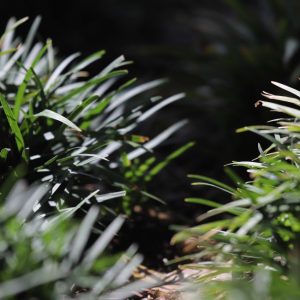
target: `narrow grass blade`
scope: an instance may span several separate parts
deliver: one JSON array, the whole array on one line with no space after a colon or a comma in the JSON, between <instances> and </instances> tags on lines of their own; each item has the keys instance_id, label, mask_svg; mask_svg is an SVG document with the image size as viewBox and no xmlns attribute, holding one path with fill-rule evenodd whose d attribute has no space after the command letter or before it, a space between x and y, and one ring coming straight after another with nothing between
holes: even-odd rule
<instances>
[{"instance_id":1,"label":"narrow grass blade","mask_svg":"<svg viewBox=\"0 0 300 300\"><path fill-rule=\"evenodd\" d=\"M36 187L31 191L32 193L27 197L26 202L27 203L23 203L22 207L18 214L18 217L25 220L26 219L33 213L33 209L47 192L48 192L48 187L45 185L41 185Z\"/></svg>"},{"instance_id":2,"label":"narrow grass blade","mask_svg":"<svg viewBox=\"0 0 300 300\"><path fill-rule=\"evenodd\" d=\"M278 87L291 93L295 95L300 98L300 91L299 91L295 89L280 83L273 81L271 81L271 83Z\"/></svg>"},{"instance_id":3,"label":"narrow grass blade","mask_svg":"<svg viewBox=\"0 0 300 300\"><path fill-rule=\"evenodd\" d=\"M300 110L286 106L277 104L270 102L264 101L260 101L260 104L265 107L272 109L278 112L284 113L296 118L300 118Z\"/></svg>"},{"instance_id":4,"label":"narrow grass blade","mask_svg":"<svg viewBox=\"0 0 300 300\"><path fill-rule=\"evenodd\" d=\"M12 41L15 28L16 28L25 22L30 18L27 17L25 17L17 21L13 18L9 21L8 25L3 35L1 36L0 41L0 46L2 43L2 50L8 50L10 46ZM1 63L3 63L2 61Z\"/></svg>"},{"instance_id":5,"label":"narrow grass blade","mask_svg":"<svg viewBox=\"0 0 300 300\"><path fill-rule=\"evenodd\" d=\"M14 18L12 18L12 24L9 24L9 25L5 31L4 35L1 37L0 42L2 38L2 37L10 32L14 30L22 24L26 22L29 18L30 17L25 17L23 18L22 18L17 21L16 22Z\"/></svg>"},{"instance_id":6,"label":"narrow grass blade","mask_svg":"<svg viewBox=\"0 0 300 300\"><path fill-rule=\"evenodd\" d=\"M235 215L240 215L246 209L243 207L247 207L252 204L252 201L249 199L240 199L228 203L218 208L213 209L201 215L197 218L197 221L200 222L206 219L216 215L221 214L225 212L228 212Z\"/></svg>"},{"instance_id":7,"label":"narrow grass blade","mask_svg":"<svg viewBox=\"0 0 300 300\"><path fill-rule=\"evenodd\" d=\"M123 65L125 61L125 57L122 55L120 56L113 61L106 67L105 66L105 70L104 68L99 75L101 76L105 76L107 75L113 70Z\"/></svg>"},{"instance_id":8,"label":"narrow grass blade","mask_svg":"<svg viewBox=\"0 0 300 300\"><path fill-rule=\"evenodd\" d=\"M150 141L145 144L143 148L140 148L133 151L128 154L128 160L132 160L144 154L145 153L150 151L165 140L185 125L187 124L187 123L186 119L182 121L178 122L168 128L154 138Z\"/></svg>"},{"instance_id":9,"label":"narrow grass blade","mask_svg":"<svg viewBox=\"0 0 300 300\"><path fill-rule=\"evenodd\" d=\"M71 72L76 72L80 71L88 66L94 62L102 58L106 52L104 51L106 50L101 50L89 56L76 66Z\"/></svg>"},{"instance_id":10,"label":"narrow grass blade","mask_svg":"<svg viewBox=\"0 0 300 300\"><path fill-rule=\"evenodd\" d=\"M6 100L2 94L0 94L0 101L7 119L13 134L15 138L16 144L19 151L25 161L29 161L25 151L25 143L22 134L18 125L17 120L14 114Z\"/></svg>"},{"instance_id":11,"label":"narrow grass blade","mask_svg":"<svg viewBox=\"0 0 300 300\"><path fill-rule=\"evenodd\" d=\"M37 43L33 47L23 63L21 64L24 70L28 70L32 65L35 59L39 54L42 48L43 48L43 44L41 43ZM16 85L19 85L23 82L27 72L23 72L23 71L21 68L18 72L16 77L14 81ZM35 64L34 67L35 67L40 60L41 59L41 55L38 60ZM44 52L44 53L46 52L46 48Z\"/></svg>"},{"instance_id":12,"label":"narrow grass blade","mask_svg":"<svg viewBox=\"0 0 300 300\"><path fill-rule=\"evenodd\" d=\"M19 48L12 48L4 51L0 51L0 57L6 55L16 52L18 49Z\"/></svg>"},{"instance_id":13,"label":"narrow grass blade","mask_svg":"<svg viewBox=\"0 0 300 300\"><path fill-rule=\"evenodd\" d=\"M81 86L73 90L69 93L62 97L57 100L57 105L63 104L65 102L71 98L82 93L89 88L94 87L96 87L107 80L112 78L127 74L128 72L125 70L120 70L118 71L114 71L102 77L97 77L90 80Z\"/></svg>"},{"instance_id":14,"label":"narrow grass blade","mask_svg":"<svg viewBox=\"0 0 300 300\"><path fill-rule=\"evenodd\" d=\"M196 179L200 180L204 182L210 183L211 185L216 187L217 188L221 188L226 191L231 193L231 194L235 192L235 189L226 184L223 183L219 181L205 176L200 175L196 175L190 174L192 175L188 175L188 178ZM198 185L198 183L195 183L195 185Z\"/></svg>"},{"instance_id":15,"label":"narrow grass blade","mask_svg":"<svg viewBox=\"0 0 300 300\"><path fill-rule=\"evenodd\" d=\"M139 122L143 122L155 113L164 107L168 105L185 97L185 95L184 93L180 93L180 94L175 95L168 98L159 103L148 110L141 115L137 120Z\"/></svg>"},{"instance_id":16,"label":"narrow grass blade","mask_svg":"<svg viewBox=\"0 0 300 300\"><path fill-rule=\"evenodd\" d=\"M258 212L252 216L248 221L243 224L236 233L238 234L236 235L245 235L259 223L263 218L263 214L259 212Z\"/></svg>"},{"instance_id":17,"label":"narrow grass blade","mask_svg":"<svg viewBox=\"0 0 300 300\"><path fill-rule=\"evenodd\" d=\"M51 86L52 85L55 83L59 76L67 66L79 56L80 56L80 53L76 53L71 55L65 59L59 64L50 77L47 82L44 89L47 91Z\"/></svg>"},{"instance_id":18,"label":"narrow grass blade","mask_svg":"<svg viewBox=\"0 0 300 300\"><path fill-rule=\"evenodd\" d=\"M89 265L103 252L116 233L118 232L122 225L124 221L124 218L119 216L107 227L101 236L100 236L89 250L83 260L83 264L88 266Z\"/></svg>"},{"instance_id":19,"label":"narrow grass blade","mask_svg":"<svg viewBox=\"0 0 300 300\"><path fill-rule=\"evenodd\" d=\"M41 16L37 16L34 21L31 27L27 36L24 44L25 48L25 50L22 56L22 60L24 60L24 59L28 53L30 48L31 48L32 43L36 35L38 29L41 22Z\"/></svg>"},{"instance_id":20,"label":"narrow grass blade","mask_svg":"<svg viewBox=\"0 0 300 300\"><path fill-rule=\"evenodd\" d=\"M53 111L46 109L41 112L34 115L36 117L44 117L53 119L58 121L75 130L81 132L81 129L72 122L65 117Z\"/></svg>"},{"instance_id":21,"label":"narrow grass blade","mask_svg":"<svg viewBox=\"0 0 300 300\"><path fill-rule=\"evenodd\" d=\"M12 43L14 35L14 30L9 29L13 26L12 25L17 21L13 18L11 18L8 22L3 36L1 37L0 42L1 51L5 52L12 48ZM6 62L7 62L8 58L6 57L0 57L0 63L1 69Z\"/></svg>"},{"instance_id":22,"label":"narrow grass blade","mask_svg":"<svg viewBox=\"0 0 300 300\"><path fill-rule=\"evenodd\" d=\"M45 230L49 230L52 226L56 226L59 223L69 218L85 204L87 204L91 198L95 196L99 191L100 190L96 190L90 194L81 201L74 207L71 207L66 209L58 215L46 223L44 225L43 229Z\"/></svg>"},{"instance_id":23,"label":"narrow grass blade","mask_svg":"<svg viewBox=\"0 0 300 300\"><path fill-rule=\"evenodd\" d=\"M94 224L98 216L99 210L100 209L94 206L89 209L89 210L82 222L79 229L77 234L73 242L70 253L69 258L72 263L77 263L81 256L85 246L87 242L91 232L93 224Z\"/></svg>"},{"instance_id":24,"label":"narrow grass blade","mask_svg":"<svg viewBox=\"0 0 300 300\"><path fill-rule=\"evenodd\" d=\"M171 243L172 244L180 243L181 242L192 236L205 234L210 231L213 230L218 230L227 228L231 223L233 221L229 219L223 219L225 220L220 220L211 222L201 225L190 228L187 228L182 230L173 236Z\"/></svg>"},{"instance_id":25,"label":"narrow grass blade","mask_svg":"<svg viewBox=\"0 0 300 300\"><path fill-rule=\"evenodd\" d=\"M111 104L108 109L108 111L110 111L137 95L138 95L146 91L154 88L164 83L166 81L162 79L159 80L156 80L146 83L143 84L130 89L129 90L124 92L120 95L114 98Z\"/></svg>"},{"instance_id":26,"label":"narrow grass blade","mask_svg":"<svg viewBox=\"0 0 300 300\"><path fill-rule=\"evenodd\" d=\"M264 91L263 90L262 95L265 97L272 100L275 100L284 102L297 105L298 106L300 106L300 100L296 98L287 97L285 96L275 95L268 93Z\"/></svg>"},{"instance_id":27,"label":"narrow grass blade","mask_svg":"<svg viewBox=\"0 0 300 300\"><path fill-rule=\"evenodd\" d=\"M108 193L96 196L96 201L99 203L101 203L108 200L118 198L127 196L126 195L126 191L118 191L120 192L116 192Z\"/></svg>"},{"instance_id":28,"label":"narrow grass blade","mask_svg":"<svg viewBox=\"0 0 300 300\"><path fill-rule=\"evenodd\" d=\"M99 99L99 97L97 96L91 96L86 99L71 112L68 117L69 120L73 120L77 118L84 109L92 103Z\"/></svg>"},{"instance_id":29,"label":"narrow grass blade","mask_svg":"<svg viewBox=\"0 0 300 300\"><path fill-rule=\"evenodd\" d=\"M169 155L161 162L151 169L145 178L148 182L149 181L155 176L163 169L172 161L183 154L184 153L189 149L194 146L195 143L191 142L181 147Z\"/></svg>"},{"instance_id":30,"label":"narrow grass blade","mask_svg":"<svg viewBox=\"0 0 300 300\"><path fill-rule=\"evenodd\" d=\"M16 120L18 120L20 109L22 104L24 100L24 97L25 91L30 79L33 75L32 69L34 69L34 68L44 54L46 52L50 42L49 42L42 48L36 56L27 72L26 73L25 77L22 83L18 89L18 91L16 97L14 108L13 110Z\"/></svg>"},{"instance_id":31,"label":"narrow grass blade","mask_svg":"<svg viewBox=\"0 0 300 300\"><path fill-rule=\"evenodd\" d=\"M261 169L265 168L265 165L262 163L255 162L249 161L241 161L235 162L235 161L231 163L228 165L239 166L249 168Z\"/></svg>"},{"instance_id":32,"label":"narrow grass blade","mask_svg":"<svg viewBox=\"0 0 300 300\"><path fill-rule=\"evenodd\" d=\"M19 59L22 54L24 50L24 47L21 45L20 45L17 50L11 57L4 65L1 69L0 72L0 77L1 79L4 78L15 64L18 59Z\"/></svg>"},{"instance_id":33,"label":"narrow grass blade","mask_svg":"<svg viewBox=\"0 0 300 300\"><path fill-rule=\"evenodd\" d=\"M207 206L217 208L222 206L222 204L216 202L211 200L200 198L187 198L186 197L185 202L189 203L193 203Z\"/></svg>"},{"instance_id":34,"label":"narrow grass blade","mask_svg":"<svg viewBox=\"0 0 300 300\"><path fill-rule=\"evenodd\" d=\"M55 265L51 265L47 264L46 266L16 278L4 282L0 284L0 298L16 297L19 294L35 287L44 285L52 281L56 281L66 276L65 270L61 270Z\"/></svg>"}]
</instances>

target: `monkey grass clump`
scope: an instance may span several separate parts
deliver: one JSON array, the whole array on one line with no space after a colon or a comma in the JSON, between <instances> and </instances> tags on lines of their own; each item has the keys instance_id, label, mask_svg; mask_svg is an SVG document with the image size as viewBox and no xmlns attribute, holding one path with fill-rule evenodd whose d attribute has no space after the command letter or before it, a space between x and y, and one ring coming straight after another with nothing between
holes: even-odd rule
<instances>
[{"instance_id":1,"label":"monkey grass clump","mask_svg":"<svg viewBox=\"0 0 300 300\"><path fill-rule=\"evenodd\" d=\"M175 243L191 239L198 246L200 252L181 259L194 259L186 267L196 269L208 269L211 271L197 281L201 283L211 281L199 290L206 295L204 299L260 299L300 299L299 285L300 281L299 272L300 259L299 255L300 233L300 124L300 91L276 82L271 83L293 95L293 97L288 96L274 95L266 92L262 94L267 100L257 102L256 106L266 107L279 114L268 125L258 126L250 126L237 130L241 132L248 131L256 133L268 141L270 145L265 150L258 144L259 153L258 157L251 161L235 162L231 165L246 168L250 180L245 182L229 169L228 173L235 183L236 188L203 176L193 175L189 176L196 181L194 185L213 186L223 191L227 204L220 204L219 202L200 198L188 198L187 202L205 205L213 208L198 217L198 221L202 223L195 227L185 229L175 235L172 241ZM216 280L222 274L232 274L232 280Z\"/></svg>"},{"instance_id":2,"label":"monkey grass clump","mask_svg":"<svg viewBox=\"0 0 300 300\"><path fill-rule=\"evenodd\" d=\"M147 191L147 183L155 176L172 160L189 148L192 144L186 145L172 153L162 161L157 161L153 149L178 131L187 121L180 121L155 135L151 133L141 134L143 123L164 107L183 98L183 93L165 98L152 96L152 92L165 80L157 80L137 85L135 78L128 80L126 67L129 63L122 55L105 67L101 61L105 51L97 52L81 60L78 52L63 59L56 56L56 50L49 39L46 43L35 41L40 20L39 16L33 23L25 40L21 41L15 34L16 28L27 19L10 20L4 33L0 38L0 259L1 268L0 298L19 299L65 299L78 295L92 299L125 298L140 287L140 282L127 286L132 270L141 262L141 257L133 246L123 255L108 255L112 247L111 242L125 219L117 215L131 212L132 205L151 199L160 200ZM92 64L99 66L99 71L94 74L87 72Z\"/></svg>"}]
</instances>

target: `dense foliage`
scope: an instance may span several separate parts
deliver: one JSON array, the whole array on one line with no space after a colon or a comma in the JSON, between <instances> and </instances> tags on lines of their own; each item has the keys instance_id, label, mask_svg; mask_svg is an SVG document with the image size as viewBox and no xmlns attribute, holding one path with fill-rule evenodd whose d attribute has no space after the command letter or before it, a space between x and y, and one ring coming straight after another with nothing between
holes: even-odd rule
<instances>
[{"instance_id":1,"label":"dense foliage","mask_svg":"<svg viewBox=\"0 0 300 300\"><path fill-rule=\"evenodd\" d=\"M80 53L72 54L58 64L50 40L43 46L40 42L31 46L40 21L37 17L24 44L20 46L18 40L13 39L14 31L10 29L14 25L11 21L2 39L1 74L1 102L3 109L1 113L1 152L4 158L2 162L1 181L9 173L11 169L21 163L25 164L29 182L39 178L55 187L51 196L55 202L59 199L64 202L72 201L70 198L87 196L91 190L100 189L104 192L109 191L133 191L133 185L140 198L146 197L143 174L148 171L147 180L151 180L167 163L158 165L154 157L148 157L137 164L137 158L150 151L184 125L184 121L174 124L152 139L133 133L138 131L138 126L163 107L182 98L183 94L175 95L163 100L159 97L150 100L146 97L132 98L161 84L163 80L158 80L132 87L135 79L126 80L122 77L128 72L121 68L130 63L120 56L95 76L90 76L84 71L89 65L98 61L104 55L104 51L99 51L78 63L74 64ZM130 204L126 203L124 197L123 210L129 209ZM96 202L105 202L105 197L99 196ZM117 193L109 196L124 196L124 193ZM124 81L118 85L116 81Z\"/></svg>"},{"instance_id":2,"label":"dense foliage","mask_svg":"<svg viewBox=\"0 0 300 300\"><path fill-rule=\"evenodd\" d=\"M0 237L1 271L0 297L16 297L52 299L75 294L77 289L86 293L92 298L96 298L116 287L125 286L133 270L141 261L141 257L137 255L135 247L129 249L126 255L101 256L106 247L111 248L110 242L114 237L123 222L124 217L117 217L121 213L130 215L135 202L141 204L148 199L161 200L147 191L147 184L171 161L189 148L192 144L186 145L172 153L162 161L157 160L152 150L182 127L187 121L181 121L172 125L152 138L140 135L141 124L164 107L184 97L182 93L167 98L153 97L148 92L161 84L164 80L157 80L139 85L135 85L135 79L125 79L127 72L123 67L129 64L121 55L95 75L91 75L85 70L92 64L98 63L105 51L97 52L78 62L79 52L60 61L50 39L45 44L35 41L40 19L36 18L24 42L15 36L15 29L27 19L17 21L11 18L0 40L0 210L1 233ZM124 287L118 297L123 297L136 289Z\"/></svg>"},{"instance_id":3,"label":"dense foliage","mask_svg":"<svg viewBox=\"0 0 300 300\"><path fill-rule=\"evenodd\" d=\"M208 206L213 208L197 218L201 225L181 231L173 238L173 242L179 242L191 238L200 251L183 259L193 258L201 261L185 266L197 269L210 269L209 273L199 277L199 283L214 278L209 285L205 285L204 291L209 299L215 299L217 294L222 299L299 299L300 294L299 285L299 239L300 227L299 216L300 206L299 199L300 191L299 142L300 92L283 84L274 82L272 83L297 97L281 96L263 92L268 101L258 101L256 105L266 107L281 114L269 124L264 126L251 126L240 129L239 132L248 131L257 133L269 141L272 145L263 150L259 143L259 156L251 161L235 162L231 165L245 167L250 177L248 182L244 182L231 170L227 171L236 184L236 188L203 176L191 175L196 181L193 185L213 186L226 193L227 203L223 205L216 201L199 198L190 198L186 201ZM221 274L231 275L233 279L221 280L215 278ZM213 218L212 222L207 220Z\"/></svg>"},{"instance_id":4,"label":"dense foliage","mask_svg":"<svg viewBox=\"0 0 300 300\"><path fill-rule=\"evenodd\" d=\"M84 0L78 0L74 6L68 1L50 4L44 1L32 1L21 3L13 0L2 7L2 28L7 18L16 14L20 17L26 15L35 16L42 13L44 21L39 31L42 36L54 36L56 45L66 54L79 50L86 54L103 47L109 51L103 60L108 61L121 53L134 60L134 72L141 78L154 78L164 76L171 78L170 84L165 85L166 91L184 91L189 95L185 101L179 101L165 111L165 116L154 118L151 125L171 123L183 118L189 118L190 122L176 138L184 141L197 140L197 146L190 151L194 157L205 157L205 159L181 159L182 164L173 165L172 174L180 182L172 190L156 185L159 193L164 193L165 197L176 202L177 196L182 197L188 195L188 182L185 178L186 169L194 173L204 173L214 177L222 178L222 165L234 159L243 160L251 156L255 149L255 138L250 136L247 140L242 141L234 133L235 129L246 124L261 124L265 118L263 111L256 112L251 103L259 97L259 91L267 87L270 79L296 86L299 66L300 2L296 0L254 0L250 1L220 0L211 1L205 0L170 0L160 1L112 0L108 2L95 0L90 0L88 6ZM157 151L162 154L172 150L166 146ZM221 143L223 151L221 155L217 152Z\"/></svg>"},{"instance_id":5,"label":"dense foliage","mask_svg":"<svg viewBox=\"0 0 300 300\"><path fill-rule=\"evenodd\" d=\"M90 208L80 223L72 220L72 216L77 212L88 199L83 199L77 206L64 209L59 213L54 214L51 218L40 215L31 218L32 207L41 201L50 189L44 185L33 185L28 188L24 182L20 181L10 193L5 202L0 204L0 220L1 226L0 239L1 243L0 256L1 271L0 282L0 299L32 299L32 297L42 299L65 299L72 298L80 293L91 299L114 297L124 298L130 295L132 290L141 288L142 284L137 282L132 285L127 285L132 271L141 261L142 257L136 253L136 247L132 247L124 254L108 255L105 251L111 241L123 223L124 219L120 217L116 218L107 228L104 232L95 229L99 221L99 208L94 205ZM91 239L93 235L98 238Z\"/></svg>"},{"instance_id":6,"label":"dense foliage","mask_svg":"<svg viewBox=\"0 0 300 300\"><path fill-rule=\"evenodd\" d=\"M76 53L61 60L50 39L45 43L36 39L41 17L35 19L24 41L15 36L16 30L26 19L10 20L4 33L0 38L0 276L0 298L18 299L22 298L65 299L77 297L92 299L123 299L146 286L145 282L131 282L133 272L142 260L135 246L126 247L137 237L131 234L147 227L155 227L154 235L163 230L172 222L194 223L193 215L200 211L205 211L196 219L200 224L190 228L177 226L178 233L172 238L172 244L183 243L186 256L176 258L168 264L185 269L194 278L188 288L191 299L299 299L300 231L300 162L299 158L300 106L300 91L277 82L272 83L294 97L262 93L267 100L257 101L256 108L266 107L280 114L266 125L244 127L237 131L255 133L264 139L258 145L259 155L251 161L237 161L226 166L226 173L235 186L204 176L190 174L194 186L204 186L204 198L191 197L186 199L189 204L191 215L185 215L183 209L176 212L176 219L172 219L176 206L170 206L170 212L158 213L152 206L163 202L158 195L149 192L149 184L170 162L192 147L194 143L187 143L161 160L152 150L175 134L182 140L191 137L202 141L185 163L192 170L206 169L208 174L214 173L216 165L236 153L239 158L252 149L253 137L240 143L232 137L230 131L242 122L252 121L253 117L245 104L254 98L258 89L271 77L297 85L295 79L298 72L300 22L295 12L299 6L298 1L254 1L248 4L233 0L224 0L218 9L208 3L206 10L199 9L197 1L191 1L188 22L184 10L179 19L201 37L193 46L169 49L153 46L138 49L143 61L146 54L167 53L168 58L155 66L159 71L176 67L175 82L180 83L174 89L186 87L191 97L187 105L176 104L175 109L155 118L157 112L185 97L182 93L165 98L153 95L166 80L161 79L137 85L135 78L128 78L126 66L131 63L121 56L104 66L103 59L106 51L99 51L83 59ZM180 198L184 179L172 187L166 184L174 179L168 177L164 182L151 184L157 190ZM160 242L166 248L166 236L162 234L164 241L142 232L143 239L151 241L145 245L155 250L160 261L168 262L163 248L162 254L156 247ZM178 115L188 114L192 119L192 127L183 130L186 120L178 121ZM212 187L216 188L216 200L206 199ZM240 177L241 171L235 172L233 167L244 167L247 172ZM119 230L127 220L130 225L118 236ZM177 176L182 174L181 163L172 174ZM203 159L193 159L198 151ZM244 117L237 120L237 113ZM160 132L162 126L170 126Z\"/></svg>"}]
</instances>

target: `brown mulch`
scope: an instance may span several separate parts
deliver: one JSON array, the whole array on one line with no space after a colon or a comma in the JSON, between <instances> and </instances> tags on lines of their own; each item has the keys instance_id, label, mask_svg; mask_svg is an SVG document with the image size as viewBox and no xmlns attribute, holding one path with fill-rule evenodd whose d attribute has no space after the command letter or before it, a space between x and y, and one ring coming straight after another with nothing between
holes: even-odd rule
<instances>
[{"instance_id":1,"label":"brown mulch","mask_svg":"<svg viewBox=\"0 0 300 300\"><path fill-rule=\"evenodd\" d=\"M152 270L148 269L144 266L140 266L134 274L135 279L139 279L144 281L147 283L153 283L153 287L137 294L133 299L138 300L187 300L193 298L191 294L189 289L187 289L187 283L191 281L196 278L207 275L211 271L207 270L198 270L188 269L178 270L168 273L162 273ZM214 280L226 280L230 279L229 273L228 276L216 277L215 276Z\"/></svg>"}]
</instances>

